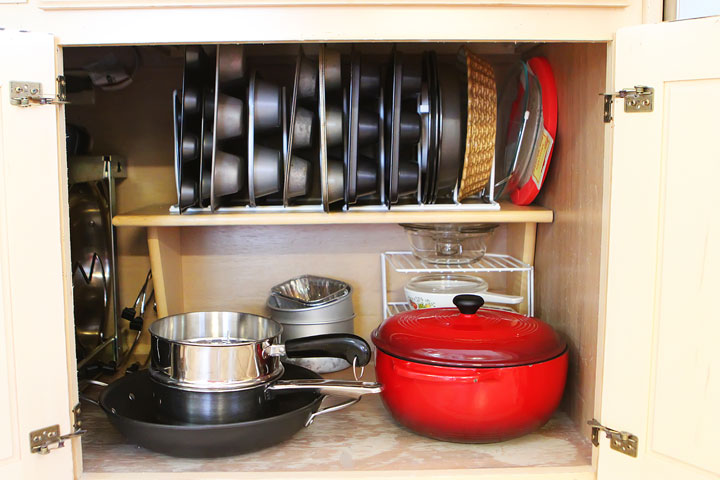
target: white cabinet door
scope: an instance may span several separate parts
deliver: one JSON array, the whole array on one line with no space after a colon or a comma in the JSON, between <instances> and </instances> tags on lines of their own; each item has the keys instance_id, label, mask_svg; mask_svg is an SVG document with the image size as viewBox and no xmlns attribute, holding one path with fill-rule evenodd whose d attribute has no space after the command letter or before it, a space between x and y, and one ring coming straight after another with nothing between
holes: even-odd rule
<instances>
[{"instance_id":1,"label":"white cabinet door","mask_svg":"<svg viewBox=\"0 0 720 480\"><path fill-rule=\"evenodd\" d=\"M639 455L635 459L611 449L603 434L599 456L599 479L695 479L718 478L720 467L717 436L720 431L720 312L720 56L720 17L621 29L617 34L615 89L644 85L656 89L653 113L624 113L622 100L615 101L610 209L606 323L602 396L601 423L612 428L628 431L639 437Z\"/></svg>"},{"instance_id":2,"label":"white cabinet door","mask_svg":"<svg viewBox=\"0 0 720 480\"><path fill-rule=\"evenodd\" d=\"M66 173L59 159L59 145L64 145L64 122L58 122L64 113L59 107L49 105L24 108L10 105L10 81L40 81L45 92L55 92L56 60L54 39L51 35L0 30L0 180L0 479L73 479L73 457L70 445L46 455L30 453L29 432L59 423L62 435L70 432L71 405L69 372L74 370L74 357L67 354L74 349L72 331L67 330L65 318L72 306L65 303L70 286L66 272L68 253L66 204Z\"/></svg>"}]
</instances>

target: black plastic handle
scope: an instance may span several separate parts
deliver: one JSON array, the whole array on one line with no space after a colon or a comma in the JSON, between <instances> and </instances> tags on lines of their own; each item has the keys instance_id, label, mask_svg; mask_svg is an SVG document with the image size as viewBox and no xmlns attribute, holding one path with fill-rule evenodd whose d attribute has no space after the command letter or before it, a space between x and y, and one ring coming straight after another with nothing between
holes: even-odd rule
<instances>
[{"instance_id":1,"label":"black plastic handle","mask_svg":"<svg viewBox=\"0 0 720 480\"><path fill-rule=\"evenodd\" d=\"M467 294L462 294L454 297L453 302L457 307L462 314L466 314L471 315L476 313L479 308L483 306L484 300L481 296L477 295Z\"/></svg>"},{"instance_id":2,"label":"black plastic handle","mask_svg":"<svg viewBox=\"0 0 720 480\"><path fill-rule=\"evenodd\" d=\"M356 366L365 366L370 362L371 356L371 350L369 345L365 340L358 336L350 334L327 334L300 338L289 340L285 342L285 348L287 357L291 358L306 357L331 357L344 359L351 364L356 357Z\"/></svg>"}]
</instances>

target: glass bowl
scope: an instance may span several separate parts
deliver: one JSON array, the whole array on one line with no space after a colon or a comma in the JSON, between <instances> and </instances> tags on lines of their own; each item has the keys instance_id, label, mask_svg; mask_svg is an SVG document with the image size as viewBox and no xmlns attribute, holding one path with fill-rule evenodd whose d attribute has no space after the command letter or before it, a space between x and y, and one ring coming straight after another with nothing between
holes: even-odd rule
<instances>
[{"instance_id":1,"label":"glass bowl","mask_svg":"<svg viewBox=\"0 0 720 480\"><path fill-rule=\"evenodd\" d=\"M407 234L414 255L421 260L432 264L451 265L466 264L481 259L486 252L486 241L497 226L496 224L401 224Z\"/></svg>"}]
</instances>

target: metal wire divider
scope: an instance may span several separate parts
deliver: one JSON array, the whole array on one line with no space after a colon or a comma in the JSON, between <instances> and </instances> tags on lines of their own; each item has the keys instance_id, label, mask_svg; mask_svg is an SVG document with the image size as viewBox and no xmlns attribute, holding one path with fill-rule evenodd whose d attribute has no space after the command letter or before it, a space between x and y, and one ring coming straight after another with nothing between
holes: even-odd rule
<instances>
[{"instance_id":1,"label":"metal wire divider","mask_svg":"<svg viewBox=\"0 0 720 480\"><path fill-rule=\"evenodd\" d=\"M527 290L526 295L528 306L528 316L534 315L534 267L507 254L486 254L479 260L464 265L441 265L425 262L415 257L411 252L403 251L391 251L381 253L382 319L398 313L409 310L410 306L405 302L388 302L388 266L398 273L525 273L527 281Z\"/></svg>"}]
</instances>

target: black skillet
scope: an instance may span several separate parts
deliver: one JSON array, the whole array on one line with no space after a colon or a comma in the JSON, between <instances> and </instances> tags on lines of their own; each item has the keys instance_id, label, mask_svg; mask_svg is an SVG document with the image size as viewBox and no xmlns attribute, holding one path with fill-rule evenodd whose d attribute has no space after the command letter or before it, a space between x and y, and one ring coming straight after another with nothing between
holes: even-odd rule
<instances>
[{"instance_id":1,"label":"black skillet","mask_svg":"<svg viewBox=\"0 0 720 480\"><path fill-rule=\"evenodd\" d=\"M324 395L310 391L299 391L289 395L280 395L268 401L264 416L255 420L234 423L209 425L185 424L164 417L158 410L149 373L145 370L130 374L111 383L101 393L98 402L115 428L131 443L161 453L177 457L192 458L206 458L230 456L266 448L287 440L302 428L310 425L317 414L336 410L354 403L358 399L349 399L341 404L318 411ZM282 380L307 379L321 379L319 375L302 367L286 364Z\"/></svg>"}]
</instances>

